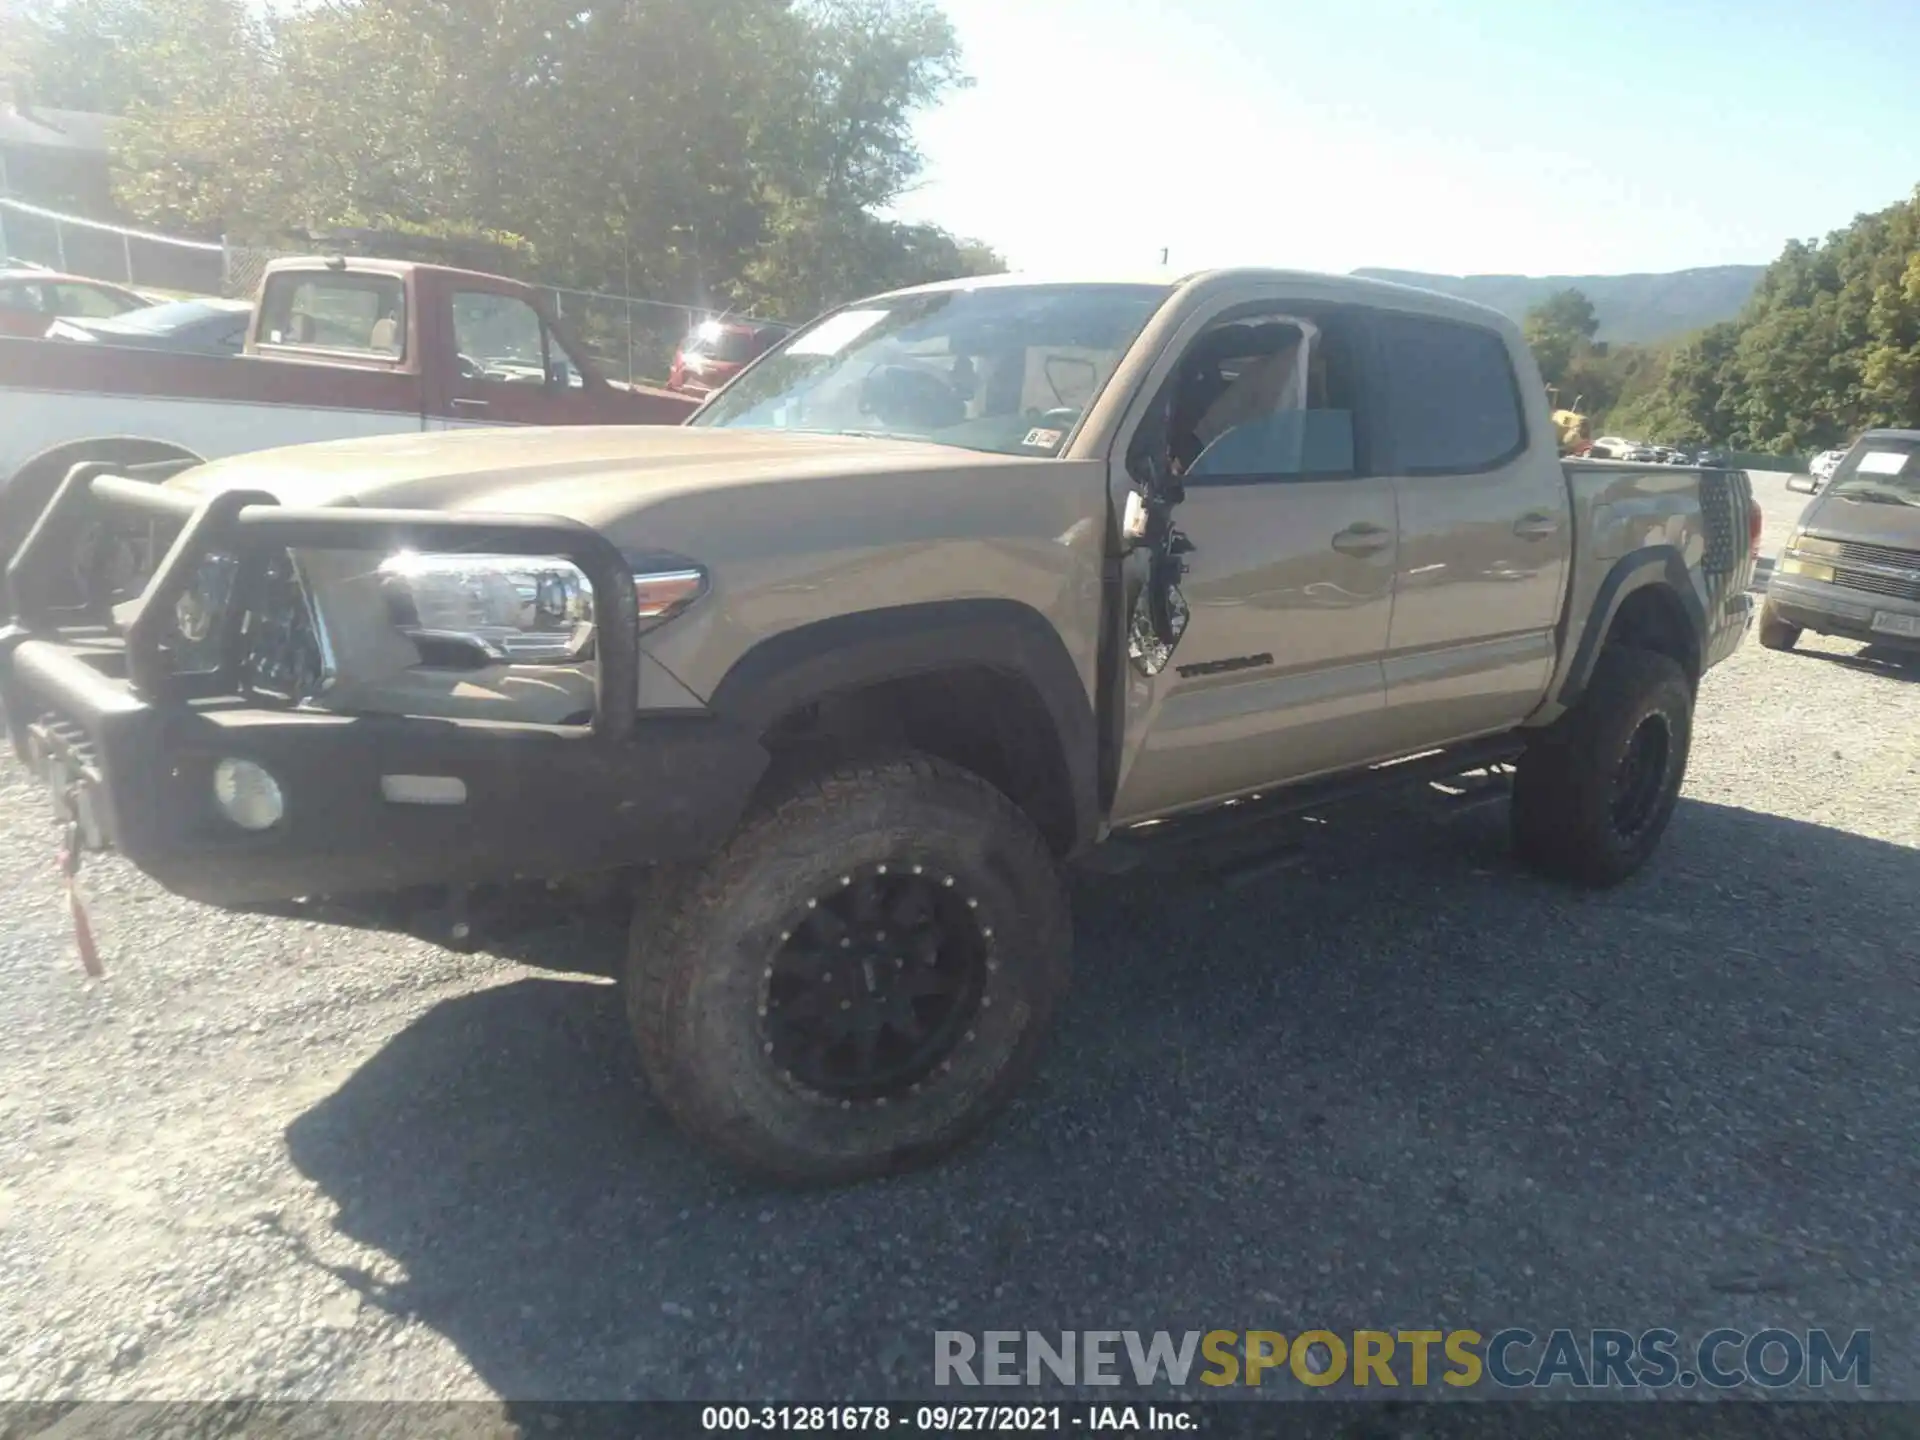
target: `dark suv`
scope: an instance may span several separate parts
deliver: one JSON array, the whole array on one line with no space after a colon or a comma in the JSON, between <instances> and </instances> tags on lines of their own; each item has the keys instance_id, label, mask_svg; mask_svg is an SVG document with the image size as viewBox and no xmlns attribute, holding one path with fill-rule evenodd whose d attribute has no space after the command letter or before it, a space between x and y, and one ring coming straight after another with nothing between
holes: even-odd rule
<instances>
[{"instance_id":1,"label":"dark suv","mask_svg":"<svg viewBox=\"0 0 1920 1440\"><path fill-rule=\"evenodd\" d=\"M790 326L769 322L739 320L735 321L708 321L691 332L674 353L667 388L680 392L703 395L718 389L752 361L792 331Z\"/></svg>"},{"instance_id":2,"label":"dark suv","mask_svg":"<svg viewBox=\"0 0 1920 1440\"><path fill-rule=\"evenodd\" d=\"M1771 575L1759 625L1760 643L1770 649L1791 650L1804 629L1876 644L1920 648L1920 430L1874 430L1861 437L1847 453L1822 491L1806 506Z\"/></svg>"}]
</instances>

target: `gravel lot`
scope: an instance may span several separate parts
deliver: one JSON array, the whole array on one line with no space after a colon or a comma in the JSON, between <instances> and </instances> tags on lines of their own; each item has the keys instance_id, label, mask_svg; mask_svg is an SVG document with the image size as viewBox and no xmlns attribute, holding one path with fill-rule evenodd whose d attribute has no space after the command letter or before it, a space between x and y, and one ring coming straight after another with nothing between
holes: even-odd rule
<instances>
[{"instance_id":1,"label":"gravel lot","mask_svg":"<svg viewBox=\"0 0 1920 1440\"><path fill-rule=\"evenodd\" d=\"M87 877L111 978L87 983L74 962L43 801L8 756L0 778L0 1399L266 1397L902 1397L929 1393L933 1329L1477 1327L1872 1328L1876 1393L1920 1399L1920 1121L1920 666L1903 668L1812 638L1792 657L1746 647L1705 685L1687 794L1656 864L1618 892L1586 896L1530 879L1508 860L1501 808L1435 819L1384 803L1338 817L1304 867L1246 886L1091 879L1079 889L1079 985L1038 1083L987 1140L936 1171L842 1193L792 1194L741 1187L672 1134L641 1084L609 983L587 975L336 928L224 915L175 901L116 863L93 864ZM542 958L566 966L608 962L615 934L544 936ZM1762 478L1775 548L1803 499Z\"/></svg>"}]
</instances>

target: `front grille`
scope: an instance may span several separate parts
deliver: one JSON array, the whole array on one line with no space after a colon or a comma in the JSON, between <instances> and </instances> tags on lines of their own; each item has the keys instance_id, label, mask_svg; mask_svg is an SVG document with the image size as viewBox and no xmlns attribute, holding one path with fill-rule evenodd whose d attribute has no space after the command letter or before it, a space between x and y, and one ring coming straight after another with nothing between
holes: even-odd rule
<instances>
[{"instance_id":1,"label":"front grille","mask_svg":"<svg viewBox=\"0 0 1920 1440\"><path fill-rule=\"evenodd\" d=\"M1838 557L1842 562L1867 565L1877 565L1905 569L1920 570L1920 551L1856 542L1839 542Z\"/></svg>"},{"instance_id":2,"label":"front grille","mask_svg":"<svg viewBox=\"0 0 1920 1440\"><path fill-rule=\"evenodd\" d=\"M1836 568L1833 583L1843 588L1897 599L1920 602L1920 580L1907 580L1856 570Z\"/></svg>"}]
</instances>

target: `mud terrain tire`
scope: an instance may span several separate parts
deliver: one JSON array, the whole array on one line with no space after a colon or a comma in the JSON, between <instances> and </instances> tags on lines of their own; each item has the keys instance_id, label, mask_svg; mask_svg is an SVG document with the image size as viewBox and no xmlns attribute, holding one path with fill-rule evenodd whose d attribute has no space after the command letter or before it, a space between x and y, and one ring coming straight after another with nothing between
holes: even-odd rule
<instances>
[{"instance_id":1,"label":"mud terrain tire","mask_svg":"<svg viewBox=\"0 0 1920 1440\"><path fill-rule=\"evenodd\" d=\"M842 1183L908 1168L938 1158L974 1135L1011 1099L1032 1069L1069 974L1072 924L1057 861L1028 817L983 778L939 760L912 755L834 767L789 785L749 817L723 849L700 866L681 869L636 908L624 986L629 1020L655 1094L685 1134L744 1170L786 1183Z\"/></svg>"},{"instance_id":2,"label":"mud terrain tire","mask_svg":"<svg viewBox=\"0 0 1920 1440\"><path fill-rule=\"evenodd\" d=\"M1638 648L1612 645L1602 653L1580 703L1531 741L1517 766L1511 816L1513 841L1519 858L1539 873L1597 888L1617 884L1639 870L1657 846L1669 822L1683 781L1691 738L1693 692L1680 665L1666 655Z\"/></svg>"}]
</instances>

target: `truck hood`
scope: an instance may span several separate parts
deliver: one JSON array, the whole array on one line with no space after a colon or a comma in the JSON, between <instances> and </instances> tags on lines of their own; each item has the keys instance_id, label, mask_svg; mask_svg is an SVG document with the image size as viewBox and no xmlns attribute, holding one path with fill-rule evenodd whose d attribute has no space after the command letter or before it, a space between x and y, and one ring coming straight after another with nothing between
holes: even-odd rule
<instances>
[{"instance_id":1,"label":"truck hood","mask_svg":"<svg viewBox=\"0 0 1920 1440\"><path fill-rule=\"evenodd\" d=\"M196 467L168 482L172 488L203 495L237 488L260 489L292 507L355 505L367 507L561 516L601 528L667 499L720 489L782 485L798 481L1056 464L1046 459L1004 456L918 442L775 431L661 426L482 428L311 444L250 453Z\"/></svg>"},{"instance_id":2,"label":"truck hood","mask_svg":"<svg viewBox=\"0 0 1920 1440\"><path fill-rule=\"evenodd\" d=\"M1823 493L1801 522L1810 534L1820 538L1920 551L1920 506L1853 501L1832 493Z\"/></svg>"}]
</instances>

